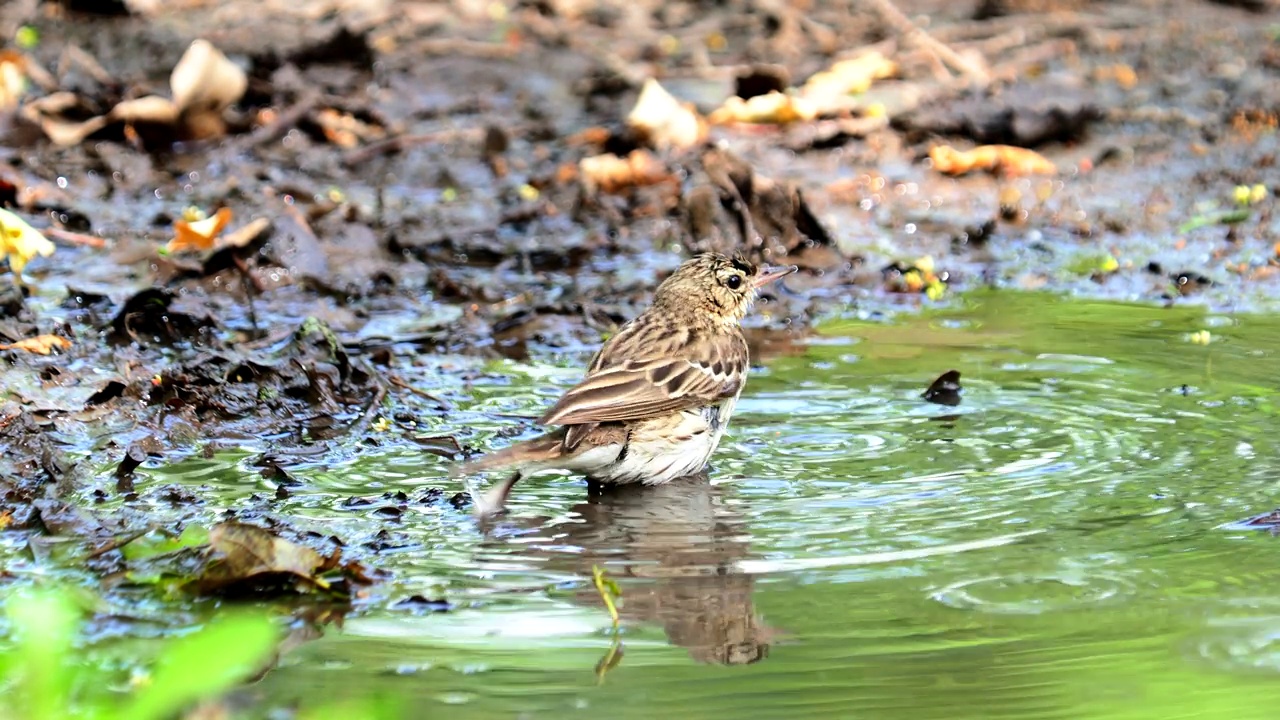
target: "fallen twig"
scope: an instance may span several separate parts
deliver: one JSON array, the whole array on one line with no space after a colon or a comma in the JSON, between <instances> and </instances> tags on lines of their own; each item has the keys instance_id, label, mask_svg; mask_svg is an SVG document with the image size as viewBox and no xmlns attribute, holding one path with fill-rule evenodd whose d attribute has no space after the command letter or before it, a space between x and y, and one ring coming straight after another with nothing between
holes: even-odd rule
<instances>
[{"instance_id":1,"label":"fallen twig","mask_svg":"<svg viewBox=\"0 0 1280 720\"><path fill-rule=\"evenodd\" d=\"M107 247L108 243L106 239L98 237L66 230L59 228L52 227L45 230L46 235L53 238L70 244L89 247L97 249L103 249Z\"/></svg>"},{"instance_id":2,"label":"fallen twig","mask_svg":"<svg viewBox=\"0 0 1280 720\"><path fill-rule=\"evenodd\" d=\"M346 165L351 166L359 165L381 155L397 153L412 147L437 142L452 142L460 140L479 141L483 139L485 130L479 128L464 128L466 129L447 130L428 133L400 135L353 150L347 153L343 160Z\"/></svg>"},{"instance_id":3,"label":"fallen twig","mask_svg":"<svg viewBox=\"0 0 1280 720\"><path fill-rule=\"evenodd\" d=\"M889 0L868 0L890 24L895 26L905 35L921 44L938 57L940 61L965 74L972 80L984 86L990 83L990 77L987 72L956 52L949 46L935 39L906 16Z\"/></svg>"},{"instance_id":4,"label":"fallen twig","mask_svg":"<svg viewBox=\"0 0 1280 720\"><path fill-rule=\"evenodd\" d=\"M387 385L377 380L377 387L373 398L369 405L361 417L352 427L352 432L363 432L372 422L375 416L380 412L381 406L388 393ZM366 370L375 380L379 377L372 370L372 368L366 368Z\"/></svg>"},{"instance_id":5,"label":"fallen twig","mask_svg":"<svg viewBox=\"0 0 1280 720\"><path fill-rule=\"evenodd\" d=\"M450 409L449 403L427 392L413 386L406 381L397 376L392 375L387 377L387 381L393 385L407 390L419 396L429 400L437 404L442 410L446 410Z\"/></svg>"},{"instance_id":6,"label":"fallen twig","mask_svg":"<svg viewBox=\"0 0 1280 720\"><path fill-rule=\"evenodd\" d=\"M105 69L95 57L77 45L71 45L66 47L59 62L58 75L65 75L72 64L78 66L84 71L96 82L105 87L109 87L116 81Z\"/></svg>"},{"instance_id":7,"label":"fallen twig","mask_svg":"<svg viewBox=\"0 0 1280 720\"><path fill-rule=\"evenodd\" d=\"M272 122L253 131L239 144L246 148L259 146L273 141L286 133L300 122L304 117L318 106L322 94L315 90L308 90L289 107L277 114L276 118Z\"/></svg>"},{"instance_id":8,"label":"fallen twig","mask_svg":"<svg viewBox=\"0 0 1280 720\"><path fill-rule=\"evenodd\" d=\"M138 531L115 539L103 546L95 549L88 553L85 557L86 560L96 558L109 552L119 549L144 536L152 530L148 529Z\"/></svg>"},{"instance_id":9,"label":"fallen twig","mask_svg":"<svg viewBox=\"0 0 1280 720\"><path fill-rule=\"evenodd\" d=\"M462 39L449 38L424 40L414 46L413 52L414 56L461 56L490 59L506 59L514 56L521 50L517 46L484 42Z\"/></svg>"}]
</instances>

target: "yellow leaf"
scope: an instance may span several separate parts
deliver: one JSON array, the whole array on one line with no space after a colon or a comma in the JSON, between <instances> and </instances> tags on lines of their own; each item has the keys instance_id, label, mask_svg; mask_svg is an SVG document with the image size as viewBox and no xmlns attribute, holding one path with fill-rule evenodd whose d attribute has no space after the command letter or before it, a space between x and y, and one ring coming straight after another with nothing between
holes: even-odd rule
<instances>
[{"instance_id":1,"label":"yellow leaf","mask_svg":"<svg viewBox=\"0 0 1280 720\"><path fill-rule=\"evenodd\" d=\"M26 58L21 54L11 50L0 51L0 109L10 110L18 106L23 96L27 92L26 65Z\"/></svg>"},{"instance_id":2,"label":"yellow leaf","mask_svg":"<svg viewBox=\"0 0 1280 720\"><path fill-rule=\"evenodd\" d=\"M229 208L224 207L218 210L214 215L201 220L189 221L184 219L176 220L174 226L175 237L168 242L166 249L170 252L177 252L185 250L193 250L202 251L212 249L218 236L230 221L233 214Z\"/></svg>"},{"instance_id":3,"label":"yellow leaf","mask_svg":"<svg viewBox=\"0 0 1280 720\"><path fill-rule=\"evenodd\" d=\"M54 252L55 246L21 218L8 210L0 209L0 261L7 257L12 272L19 277L28 262L37 255L47 257Z\"/></svg>"},{"instance_id":4,"label":"yellow leaf","mask_svg":"<svg viewBox=\"0 0 1280 720\"><path fill-rule=\"evenodd\" d=\"M897 72L897 65L879 52L871 51L852 58L836 62L829 69L812 75L800 90L800 95L821 113L837 111L842 105L842 101L850 95L861 93L869 89L874 81L892 76Z\"/></svg>"},{"instance_id":5,"label":"yellow leaf","mask_svg":"<svg viewBox=\"0 0 1280 720\"><path fill-rule=\"evenodd\" d=\"M1250 188L1249 202L1253 204L1259 203L1266 198L1268 194L1268 190L1266 186L1262 184L1256 184Z\"/></svg>"},{"instance_id":6,"label":"yellow leaf","mask_svg":"<svg viewBox=\"0 0 1280 720\"><path fill-rule=\"evenodd\" d=\"M729 97L721 107L712 112L708 119L712 124L721 125L735 123L766 124L784 124L815 119L817 113L812 104L805 99L782 93L775 90L766 94L755 96L747 100L735 96Z\"/></svg>"},{"instance_id":7,"label":"yellow leaf","mask_svg":"<svg viewBox=\"0 0 1280 720\"><path fill-rule=\"evenodd\" d=\"M67 349L71 347L71 342L59 336L47 334L21 340L12 344L0 344L0 350L9 350L16 349L42 355L50 355L54 348Z\"/></svg>"}]
</instances>

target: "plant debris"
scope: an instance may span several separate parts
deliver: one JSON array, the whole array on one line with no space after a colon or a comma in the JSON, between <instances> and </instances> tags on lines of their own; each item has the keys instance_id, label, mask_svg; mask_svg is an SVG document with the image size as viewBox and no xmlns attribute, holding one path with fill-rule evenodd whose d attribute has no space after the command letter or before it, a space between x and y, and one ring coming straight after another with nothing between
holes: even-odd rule
<instances>
[{"instance_id":1,"label":"plant debris","mask_svg":"<svg viewBox=\"0 0 1280 720\"><path fill-rule=\"evenodd\" d=\"M227 522L215 526L210 530L204 569L189 584L190 589L202 594L219 594L252 592L258 594L286 590L305 593L318 593L336 596L349 596L353 589L350 584L368 584L370 580L356 564L341 562L341 553L339 549L326 556L310 548L285 539L263 528L236 522Z\"/></svg>"},{"instance_id":2,"label":"plant debris","mask_svg":"<svg viewBox=\"0 0 1280 720\"><path fill-rule=\"evenodd\" d=\"M1017 176L1035 174L1055 174L1059 171L1054 164L1035 151L1006 145L990 145L977 147L967 151L961 151L946 145L939 145L930 149L929 154L935 170L948 175L959 176L977 170L982 170L1009 176Z\"/></svg>"},{"instance_id":3,"label":"plant debris","mask_svg":"<svg viewBox=\"0 0 1280 720\"><path fill-rule=\"evenodd\" d=\"M10 344L0 343L0 350L20 350L41 355L49 355L56 349L65 350L71 348L71 341L60 336L47 334L21 340Z\"/></svg>"}]
</instances>

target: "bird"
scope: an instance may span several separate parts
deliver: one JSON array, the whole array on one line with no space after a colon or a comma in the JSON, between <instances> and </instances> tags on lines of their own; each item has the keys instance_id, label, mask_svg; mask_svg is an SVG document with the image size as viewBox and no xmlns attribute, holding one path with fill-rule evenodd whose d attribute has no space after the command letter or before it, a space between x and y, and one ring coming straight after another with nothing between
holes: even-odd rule
<instances>
[{"instance_id":1,"label":"bird","mask_svg":"<svg viewBox=\"0 0 1280 720\"><path fill-rule=\"evenodd\" d=\"M524 477L554 468L584 475L592 483L604 486L634 484L657 485L703 471L726 431L750 369L748 345L740 326L763 286L798 270L797 266L760 267L740 255L703 253L685 261L657 287L650 307L629 322L603 344L589 364L584 378L564 393L536 422L548 432L454 467L453 476L467 476L495 470L513 470L513 474L483 496L475 496L475 514L486 518L502 511L513 486Z\"/></svg>"}]
</instances>

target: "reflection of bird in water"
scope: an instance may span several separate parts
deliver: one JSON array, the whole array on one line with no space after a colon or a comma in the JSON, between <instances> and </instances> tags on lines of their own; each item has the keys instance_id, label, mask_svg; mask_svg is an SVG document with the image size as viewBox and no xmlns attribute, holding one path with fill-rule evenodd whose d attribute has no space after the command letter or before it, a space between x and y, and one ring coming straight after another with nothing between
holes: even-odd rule
<instances>
[{"instance_id":1,"label":"reflection of bird in water","mask_svg":"<svg viewBox=\"0 0 1280 720\"><path fill-rule=\"evenodd\" d=\"M766 657L773 632L756 615L752 600L754 577L737 571L735 565L749 554L744 519L724 504L722 490L701 474L655 487L626 486L591 490L587 501L572 508L578 517L555 527L555 547L568 548L568 552L545 549L550 567L568 569L590 578L593 565L600 565L615 579L641 578L650 582L623 582L622 620L661 623L671 643L685 647L693 658L701 662L738 665L756 662ZM584 604L600 604L600 599L591 585L577 595Z\"/></svg>"}]
</instances>

